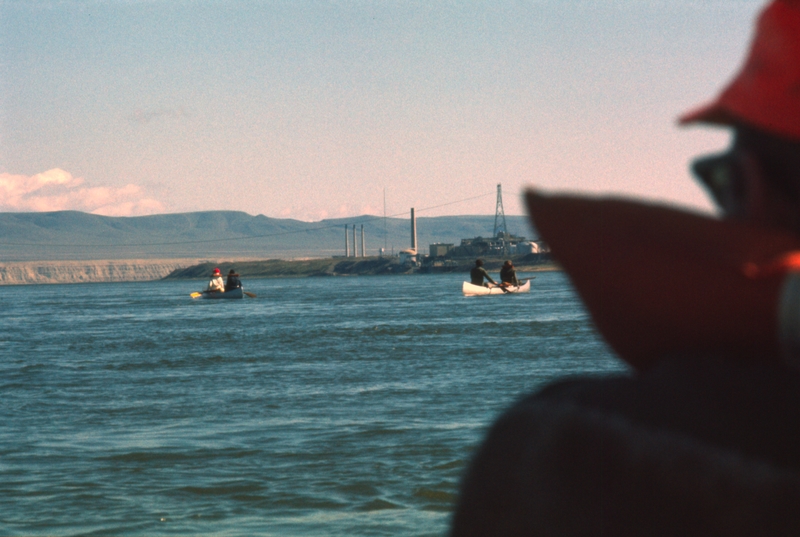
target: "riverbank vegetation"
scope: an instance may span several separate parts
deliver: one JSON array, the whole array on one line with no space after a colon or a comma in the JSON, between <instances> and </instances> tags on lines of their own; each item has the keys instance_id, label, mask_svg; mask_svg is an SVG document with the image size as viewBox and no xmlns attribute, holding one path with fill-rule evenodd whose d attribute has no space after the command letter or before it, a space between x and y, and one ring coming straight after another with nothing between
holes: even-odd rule
<instances>
[{"instance_id":1,"label":"riverbank vegetation","mask_svg":"<svg viewBox=\"0 0 800 537\"><path fill-rule=\"evenodd\" d=\"M164 279L206 279L215 268L220 268L225 275L232 268L243 278L301 277L413 274L456 272L469 272L474 265L474 259L446 259L419 265L401 264L396 257L375 257L353 258L336 257L332 258L292 260L271 259L260 261L234 261L206 262L175 270ZM558 270L557 265L552 262L548 256L541 254L532 254L525 256L511 256L518 272L531 272L547 270ZM487 258L484 265L491 273L499 270L506 258Z\"/></svg>"}]
</instances>

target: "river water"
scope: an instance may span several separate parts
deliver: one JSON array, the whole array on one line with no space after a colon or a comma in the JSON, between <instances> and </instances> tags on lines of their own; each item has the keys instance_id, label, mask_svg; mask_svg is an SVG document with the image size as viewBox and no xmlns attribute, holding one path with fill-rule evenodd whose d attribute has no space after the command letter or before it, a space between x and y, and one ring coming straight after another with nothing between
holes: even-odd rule
<instances>
[{"instance_id":1,"label":"river water","mask_svg":"<svg viewBox=\"0 0 800 537\"><path fill-rule=\"evenodd\" d=\"M188 296L205 282L180 281L3 287L0 297L0 529L2 535L388 535L445 535L461 474L494 417L522 395L559 376L624 370L599 339L562 272L538 273L529 294L463 298L460 290L462 274L339 278L268 279L243 282L259 298L240 300L193 300Z\"/></svg>"}]
</instances>

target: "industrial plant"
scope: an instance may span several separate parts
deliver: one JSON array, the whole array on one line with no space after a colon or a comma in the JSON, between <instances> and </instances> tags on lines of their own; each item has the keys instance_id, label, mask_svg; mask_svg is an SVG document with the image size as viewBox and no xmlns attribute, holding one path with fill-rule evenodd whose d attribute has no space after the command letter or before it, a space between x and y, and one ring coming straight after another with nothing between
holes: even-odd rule
<instances>
[{"instance_id":1,"label":"industrial plant","mask_svg":"<svg viewBox=\"0 0 800 537\"><path fill-rule=\"evenodd\" d=\"M448 243L435 243L429 245L429 253L424 254L419 251L417 240L417 222L414 208L410 208L410 239L408 248L400 250L397 255L397 262L408 267L438 267L459 264L457 260L474 259L478 257L515 258L524 257L526 261L535 264L550 261L549 249L543 241L531 240L523 236L515 235L508 231L502 200L502 186L498 183L494 223L494 227L490 237L461 238L460 244ZM360 225L360 235L356 225L345 224L344 257L366 257L366 247L364 225ZM379 257L386 257L387 253L384 248L379 248Z\"/></svg>"}]
</instances>

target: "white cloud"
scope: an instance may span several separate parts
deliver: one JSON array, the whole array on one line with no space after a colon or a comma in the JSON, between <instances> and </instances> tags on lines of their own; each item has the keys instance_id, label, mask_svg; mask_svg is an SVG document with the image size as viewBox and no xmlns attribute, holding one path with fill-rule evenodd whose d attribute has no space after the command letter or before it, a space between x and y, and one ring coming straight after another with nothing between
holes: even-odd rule
<instances>
[{"instance_id":1,"label":"white cloud","mask_svg":"<svg viewBox=\"0 0 800 537\"><path fill-rule=\"evenodd\" d=\"M109 216L131 216L164 212L164 207L159 201L146 197L139 186L131 184L121 187L87 186L83 178L75 178L68 172L57 168L31 176L0 173L0 211L21 212L41 212L65 210L75 210Z\"/></svg>"}]
</instances>

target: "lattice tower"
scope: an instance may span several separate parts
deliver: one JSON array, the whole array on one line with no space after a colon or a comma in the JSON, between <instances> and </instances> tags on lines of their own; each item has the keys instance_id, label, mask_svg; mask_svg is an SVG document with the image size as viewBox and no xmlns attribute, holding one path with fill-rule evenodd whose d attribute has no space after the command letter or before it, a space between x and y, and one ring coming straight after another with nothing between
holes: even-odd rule
<instances>
[{"instance_id":1,"label":"lattice tower","mask_svg":"<svg viewBox=\"0 0 800 537\"><path fill-rule=\"evenodd\" d=\"M504 236L508 234L502 200L502 195L501 184L497 184L497 190L496 213L495 215L493 237L499 237L502 232Z\"/></svg>"}]
</instances>

